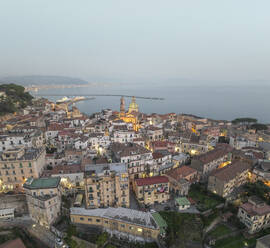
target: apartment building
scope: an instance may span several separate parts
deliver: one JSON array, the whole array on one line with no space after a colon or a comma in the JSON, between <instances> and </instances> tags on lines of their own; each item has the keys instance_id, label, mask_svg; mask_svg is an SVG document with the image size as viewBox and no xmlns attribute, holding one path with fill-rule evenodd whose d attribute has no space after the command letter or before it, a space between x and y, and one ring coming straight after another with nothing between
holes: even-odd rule
<instances>
[{"instance_id":1,"label":"apartment building","mask_svg":"<svg viewBox=\"0 0 270 248\"><path fill-rule=\"evenodd\" d=\"M241 222L247 227L249 233L252 234L270 226L270 206L257 197L253 196L249 198L247 203L242 204L239 208L238 213L238 217Z\"/></svg>"},{"instance_id":2,"label":"apartment building","mask_svg":"<svg viewBox=\"0 0 270 248\"><path fill-rule=\"evenodd\" d=\"M191 161L191 167L197 170L201 176L201 180L206 180L209 174L214 170L221 166L222 166L222 164L226 162L231 161L231 153L233 149L232 147L227 144L218 144L215 149L212 150L198 156L194 157Z\"/></svg>"},{"instance_id":3,"label":"apartment building","mask_svg":"<svg viewBox=\"0 0 270 248\"><path fill-rule=\"evenodd\" d=\"M61 209L61 204L60 177L53 177L51 178L42 178L36 179L30 178L25 182L23 186L25 190L28 207L29 212L31 219L43 226L49 228L57 219L60 215Z\"/></svg>"},{"instance_id":4,"label":"apartment building","mask_svg":"<svg viewBox=\"0 0 270 248\"><path fill-rule=\"evenodd\" d=\"M21 188L23 184L27 178L38 178L42 174L45 164L45 148L21 148L17 147L17 148L6 150L0 153L0 186L3 188L13 189L14 188Z\"/></svg>"},{"instance_id":5,"label":"apartment building","mask_svg":"<svg viewBox=\"0 0 270 248\"><path fill-rule=\"evenodd\" d=\"M134 184L134 191L139 202L144 204L148 206L157 203L163 203L169 200L170 197L169 192L169 181L167 177L165 176L155 176L153 177L135 179Z\"/></svg>"},{"instance_id":6,"label":"apartment building","mask_svg":"<svg viewBox=\"0 0 270 248\"><path fill-rule=\"evenodd\" d=\"M208 190L222 197L226 198L230 198L233 191L242 185L248 182L248 180L249 172L251 168L250 164L242 161L234 161L233 163L222 168L216 170L211 173L208 179Z\"/></svg>"},{"instance_id":7,"label":"apartment building","mask_svg":"<svg viewBox=\"0 0 270 248\"><path fill-rule=\"evenodd\" d=\"M144 212L136 210L125 208L112 208L110 207L105 209L95 209L73 208L70 209L70 214L71 222L75 224L81 224L93 226L101 229L111 234L120 237L124 237L130 240L143 241L150 242L158 239L159 235L164 237L166 231L167 225L163 218L157 213Z\"/></svg>"},{"instance_id":8,"label":"apartment building","mask_svg":"<svg viewBox=\"0 0 270 248\"><path fill-rule=\"evenodd\" d=\"M85 168L85 176L84 180L85 188L86 208L94 208L114 206L123 207L129 207L129 179L128 170L126 165L122 163L112 163L110 164L87 165Z\"/></svg>"},{"instance_id":9,"label":"apartment building","mask_svg":"<svg viewBox=\"0 0 270 248\"><path fill-rule=\"evenodd\" d=\"M153 163L153 159L152 152L144 147L134 143L120 144L122 143L113 143L110 148L112 155L113 161L117 162L126 163L128 167L128 172L130 176L130 180L133 181L135 177L136 178L141 178L146 171Z\"/></svg>"},{"instance_id":10,"label":"apartment building","mask_svg":"<svg viewBox=\"0 0 270 248\"><path fill-rule=\"evenodd\" d=\"M169 179L170 185L170 191L176 194L176 195L180 195L182 196L187 195L191 184L199 181L199 178L198 171L188 166L182 166L168 171L165 175Z\"/></svg>"}]
</instances>

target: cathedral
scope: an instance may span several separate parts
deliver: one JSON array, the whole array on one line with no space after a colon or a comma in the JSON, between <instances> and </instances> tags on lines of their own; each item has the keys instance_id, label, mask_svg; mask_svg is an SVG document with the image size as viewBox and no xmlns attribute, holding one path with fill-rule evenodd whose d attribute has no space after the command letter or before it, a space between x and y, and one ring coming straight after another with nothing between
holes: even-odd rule
<instances>
[{"instance_id":1,"label":"cathedral","mask_svg":"<svg viewBox=\"0 0 270 248\"><path fill-rule=\"evenodd\" d=\"M124 97L121 97L120 104L120 108L119 119L123 120L125 122L134 124L133 125L133 129L136 131L138 131L139 127L138 120L139 108L137 103L136 102L136 98L134 97L132 97L132 100L130 104L127 113L125 110L125 101Z\"/></svg>"}]
</instances>

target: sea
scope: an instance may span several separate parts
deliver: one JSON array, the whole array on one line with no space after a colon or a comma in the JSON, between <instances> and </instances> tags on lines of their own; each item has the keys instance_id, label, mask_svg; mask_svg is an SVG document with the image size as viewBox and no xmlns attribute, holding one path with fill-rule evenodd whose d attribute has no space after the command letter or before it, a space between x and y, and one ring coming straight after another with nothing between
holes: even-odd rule
<instances>
[{"instance_id":1,"label":"sea","mask_svg":"<svg viewBox=\"0 0 270 248\"><path fill-rule=\"evenodd\" d=\"M177 83L173 82L163 83L138 83L126 84L122 83L116 84L96 84L85 87L41 90L35 93L46 95L47 98L53 101L60 99L64 96L92 94L128 95L130 96L153 97L165 98L163 100L157 100L136 98L136 102L138 103L140 112L147 113L159 113L161 114L173 112L179 114L183 113L188 114L192 114L197 116L220 120L232 120L239 117L250 117L257 118L260 123L270 123L270 83L266 82L251 82L229 83L213 83L207 84L195 83ZM91 114L108 108L119 111L120 105L120 96L98 96L94 99L79 102L75 104L81 111L87 114ZM125 98L126 110L132 98ZM58 94L63 96L48 96L51 94Z\"/></svg>"}]
</instances>

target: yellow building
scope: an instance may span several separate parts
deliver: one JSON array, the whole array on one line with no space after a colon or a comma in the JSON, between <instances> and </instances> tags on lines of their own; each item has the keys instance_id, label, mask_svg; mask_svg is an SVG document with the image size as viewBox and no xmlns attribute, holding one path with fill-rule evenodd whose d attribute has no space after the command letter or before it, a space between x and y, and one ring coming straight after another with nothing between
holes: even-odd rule
<instances>
[{"instance_id":1,"label":"yellow building","mask_svg":"<svg viewBox=\"0 0 270 248\"><path fill-rule=\"evenodd\" d=\"M140 127L139 123L138 122L138 116L139 110L138 105L136 102L136 101L135 97L132 97L132 101L129 106L128 112L125 112L125 102L123 97L122 96L120 104L120 108L119 119L120 119L127 123L132 123L133 125L133 129L136 131L138 131Z\"/></svg>"},{"instance_id":2,"label":"yellow building","mask_svg":"<svg viewBox=\"0 0 270 248\"><path fill-rule=\"evenodd\" d=\"M45 164L45 148L27 148L29 149L21 148L14 148L14 149L3 151L0 155L0 186L3 190L8 189L21 188L23 184L27 178L38 178L42 174Z\"/></svg>"},{"instance_id":3,"label":"yellow building","mask_svg":"<svg viewBox=\"0 0 270 248\"><path fill-rule=\"evenodd\" d=\"M125 164L119 163L114 163L110 164L89 165L85 167L85 188L86 208L96 208L101 207L116 206L129 207L129 179L127 167Z\"/></svg>"},{"instance_id":4,"label":"yellow building","mask_svg":"<svg viewBox=\"0 0 270 248\"><path fill-rule=\"evenodd\" d=\"M124 208L118 207L120 208L93 209L92 210L81 208L70 208L70 214L71 222L75 224L79 224L92 225L100 228L106 231L112 235L116 235L121 237L125 237L131 240L137 240L141 238L144 241L150 241L157 240L159 235L164 236L167 225L161 216L157 213L144 212L136 210Z\"/></svg>"},{"instance_id":5,"label":"yellow building","mask_svg":"<svg viewBox=\"0 0 270 248\"><path fill-rule=\"evenodd\" d=\"M49 228L56 220L60 216L61 210L61 200L60 183L61 177L54 177L52 178L28 179L23 186L25 190L28 207L29 212L31 219L43 226Z\"/></svg>"},{"instance_id":6,"label":"yellow building","mask_svg":"<svg viewBox=\"0 0 270 248\"><path fill-rule=\"evenodd\" d=\"M135 179L134 186L134 191L139 202L149 206L150 205L157 203L164 203L168 201L170 197L169 192L169 181L167 177L165 176L155 176L153 177Z\"/></svg>"}]
</instances>

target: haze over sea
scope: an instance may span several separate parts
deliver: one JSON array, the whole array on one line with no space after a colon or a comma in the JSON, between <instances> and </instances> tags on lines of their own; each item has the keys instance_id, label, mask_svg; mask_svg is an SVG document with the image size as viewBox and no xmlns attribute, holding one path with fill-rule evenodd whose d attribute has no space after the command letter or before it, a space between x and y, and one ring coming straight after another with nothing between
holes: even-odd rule
<instances>
[{"instance_id":1,"label":"haze over sea","mask_svg":"<svg viewBox=\"0 0 270 248\"><path fill-rule=\"evenodd\" d=\"M115 83L98 86L94 86L82 88L74 88L42 90L37 93L42 94L61 94L65 95L80 94L117 94L153 97L161 97L166 99L159 101L160 100L137 99L139 106L141 112L148 113L169 113L171 112L192 114L203 117L225 120L231 120L238 117L253 117L264 123L270 123L270 117L269 113L270 99L269 95L270 91L270 82L266 81L220 82L204 82L200 81L198 82L190 80L174 80L172 79L158 83L153 81L151 84L143 83ZM119 110L120 101L120 97L109 97L97 97L93 100L80 102L76 104L81 111L88 114L101 111L102 109L109 108L113 110ZM131 100L132 99L126 97L126 110ZM56 100L62 97L46 97L52 100Z\"/></svg>"}]
</instances>

